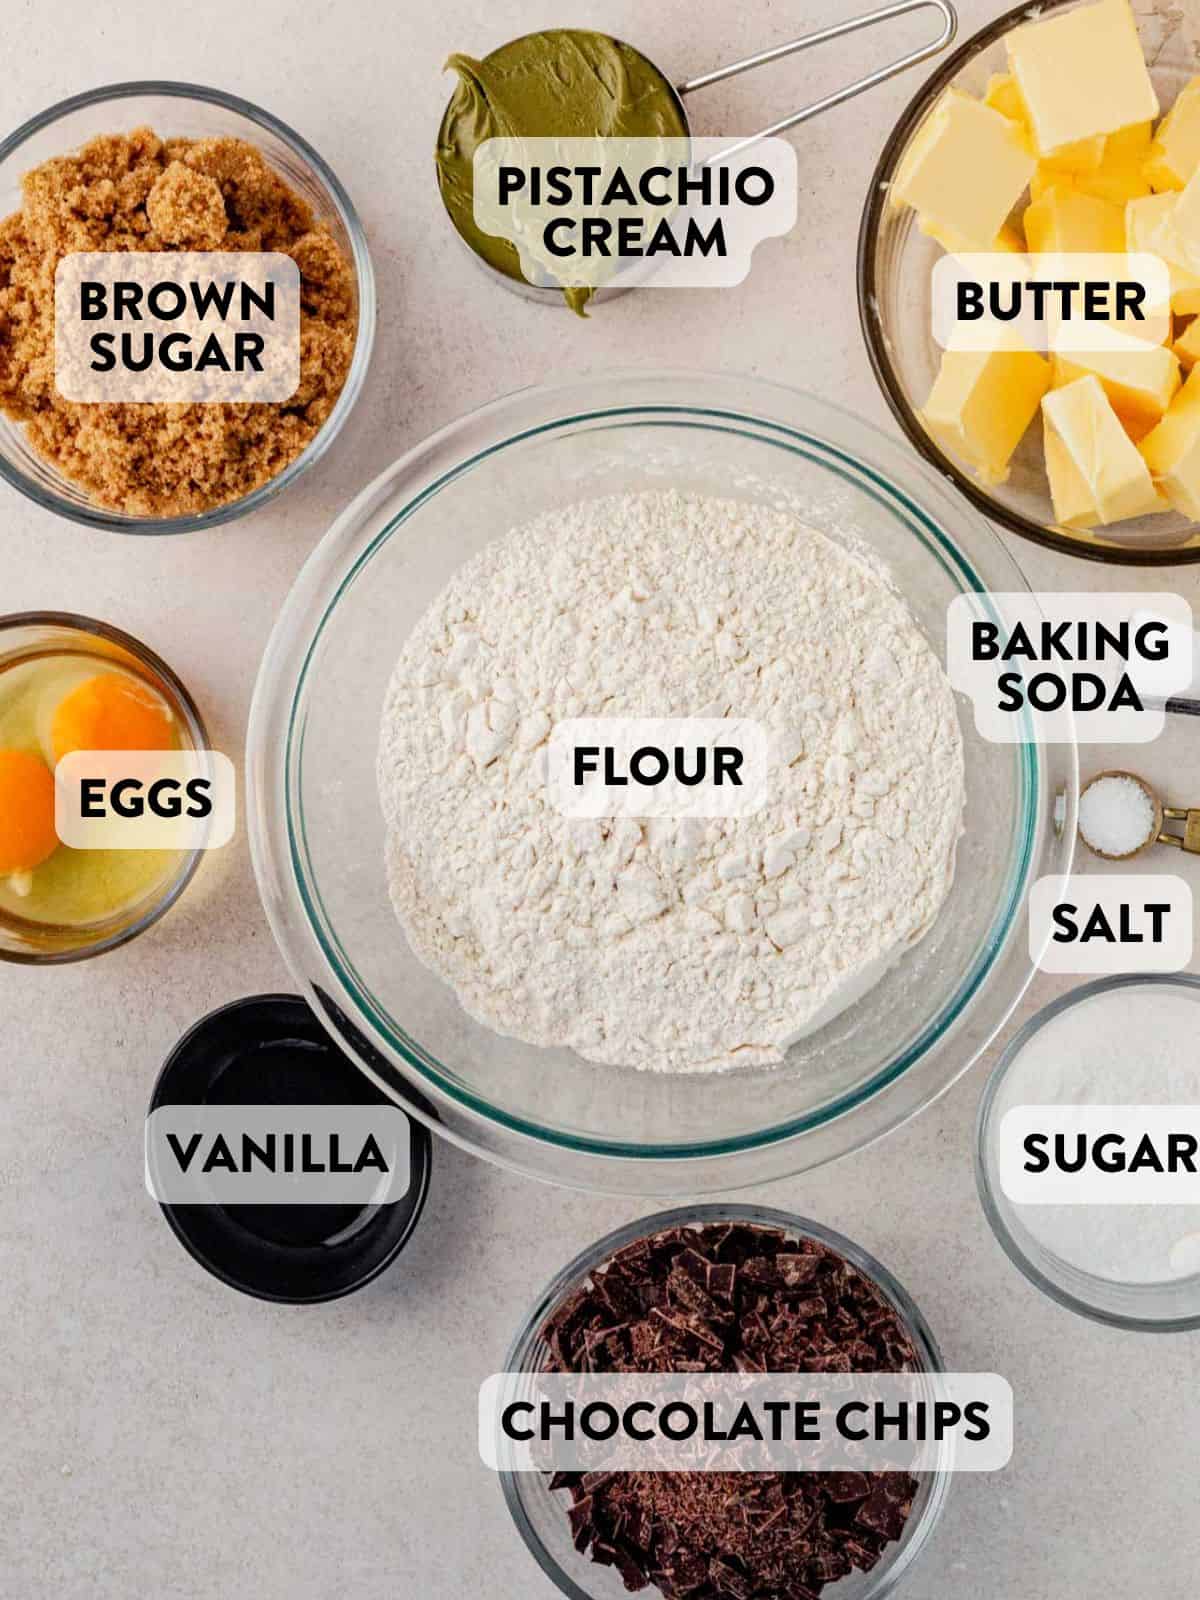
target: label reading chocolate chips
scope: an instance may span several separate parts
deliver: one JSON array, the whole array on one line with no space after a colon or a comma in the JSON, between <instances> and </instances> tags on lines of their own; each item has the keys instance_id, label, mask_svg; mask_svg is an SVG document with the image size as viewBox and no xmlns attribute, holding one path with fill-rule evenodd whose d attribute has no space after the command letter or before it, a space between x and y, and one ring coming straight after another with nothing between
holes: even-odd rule
<instances>
[{"instance_id":1,"label":"label reading chocolate chips","mask_svg":"<svg viewBox=\"0 0 1200 1600\"><path fill-rule=\"evenodd\" d=\"M576 1374L516 1373L493 1374L480 1389L479 1446L482 1459L493 1470L524 1472L847 1472L998 1471L1007 1464L1012 1451L1012 1392L1004 1378L990 1373L766 1373L688 1372Z\"/></svg>"},{"instance_id":2,"label":"label reading chocolate chips","mask_svg":"<svg viewBox=\"0 0 1200 1600\"><path fill-rule=\"evenodd\" d=\"M295 393L300 381L300 272L295 260L279 252L74 252L61 258L55 275L55 385L65 400L88 403L283 403Z\"/></svg>"}]
</instances>

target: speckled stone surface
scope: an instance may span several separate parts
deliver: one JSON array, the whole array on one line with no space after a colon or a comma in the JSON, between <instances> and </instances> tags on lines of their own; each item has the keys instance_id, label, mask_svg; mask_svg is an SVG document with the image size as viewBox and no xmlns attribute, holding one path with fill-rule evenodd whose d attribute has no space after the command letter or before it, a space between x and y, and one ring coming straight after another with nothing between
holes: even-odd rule
<instances>
[{"instance_id":1,"label":"speckled stone surface","mask_svg":"<svg viewBox=\"0 0 1200 1600\"><path fill-rule=\"evenodd\" d=\"M594 1236L652 1207L539 1188L438 1144L426 1219L397 1267L359 1296L324 1308L279 1309L238 1297L207 1277L180 1249L142 1187L141 1123L158 1063L181 1032L208 1008L251 991L293 987L261 913L243 836L207 866L179 908L147 937L99 962L46 972L0 967L0 1419L0 1593L7 1597L311 1600L553 1595L525 1551L475 1447L475 1396L546 1278ZM369 235L379 281L380 329L369 385L340 442L296 492L254 519L186 540L117 538L60 523L0 486L0 611L56 606L108 618L161 650L196 693L220 746L238 756L259 653L291 580L332 517L365 482L426 433L504 391L554 375L613 366L726 366L819 390L890 428L860 344L852 276L858 212L874 158L917 79L910 75L800 132L802 218L792 238L768 248L740 291L628 295L588 324L500 293L479 275L441 219L430 147L448 88L439 68L452 48L480 53L529 28L564 21L626 35L678 78L861 9L849 0L594 2L553 13L524 0L416 5L212 1L204 8L2 0L6 63L1 132L62 97L108 81L159 76L219 85L268 107L314 142L353 193ZM922 1306L953 1367L1003 1372L1018 1397L1016 1455L1003 1475L959 1479L940 1528L906 1592L927 1600L1091 1600L1097 1593L1191 1600L1196 1570L1194 1409L1200 1365L1198 1338L1137 1338L1086 1325L1038 1297L1002 1258L975 1203L971 1126L985 1071L980 1065L937 1105L875 1149L756 1196L838 1226L888 1262ZM712 94L697 121L708 131L741 131L833 87L848 70L845 51L783 63ZM1148 777L1200 802L1200 725L1179 724L1136 759ZM1035 588L1086 588L1103 573L1020 545L1015 552ZM1071 980L1038 980L1019 1012L1024 1017ZM963 0L967 31L997 15L995 0ZM882 61L890 41L865 36L852 50L855 63ZM1196 604L1196 567L1169 579ZM1109 766L1117 752L1092 750L1084 766ZM1174 863L1200 891L1196 862Z\"/></svg>"}]
</instances>

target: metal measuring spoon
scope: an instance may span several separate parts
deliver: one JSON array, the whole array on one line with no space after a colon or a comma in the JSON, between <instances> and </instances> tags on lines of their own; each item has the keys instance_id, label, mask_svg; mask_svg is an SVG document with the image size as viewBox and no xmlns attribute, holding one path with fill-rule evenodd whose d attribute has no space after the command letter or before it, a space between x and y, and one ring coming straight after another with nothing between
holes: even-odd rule
<instances>
[{"instance_id":1,"label":"metal measuring spoon","mask_svg":"<svg viewBox=\"0 0 1200 1600\"><path fill-rule=\"evenodd\" d=\"M1165 806L1150 785L1138 775L1118 769L1106 769L1091 778L1081 793L1080 801L1095 784L1107 779L1127 780L1137 786L1147 798L1153 810L1153 820L1144 840L1132 850L1118 854L1102 850L1090 842L1081 826L1078 833L1084 845L1096 855L1107 860L1122 861L1134 858L1154 843L1164 844L1195 854L1200 854L1200 809L1185 809ZM1182 835L1165 831L1163 823L1167 820L1184 822Z\"/></svg>"}]
</instances>

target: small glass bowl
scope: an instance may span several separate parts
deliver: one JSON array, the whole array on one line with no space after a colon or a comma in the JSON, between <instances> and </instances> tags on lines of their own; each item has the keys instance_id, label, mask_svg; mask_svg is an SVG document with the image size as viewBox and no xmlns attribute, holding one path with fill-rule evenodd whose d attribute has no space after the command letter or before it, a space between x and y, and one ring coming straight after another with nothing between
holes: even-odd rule
<instances>
[{"instance_id":1,"label":"small glass bowl","mask_svg":"<svg viewBox=\"0 0 1200 1600\"><path fill-rule=\"evenodd\" d=\"M1034 1035L1062 1014L1102 994L1134 987L1172 987L1186 989L1200 998L1200 977L1183 973L1168 975L1124 975L1103 978L1081 985L1039 1011L1015 1034L1000 1056L985 1089L977 1118L975 1164L977 1187L985 1215L1003 1251L1031 1284L1058 1304L1090 1320L1132 1332L1184 1332L1200 1328L1200 1274L1168 1281L1126 1284L1086 1272L1052 1252L1024 1226L1019 1210L1005 1195L1000 1179L997 1136L1002 1113L999 1107L1007 1076Z\"/></svg>"},{"instance_id":2,"label":"small glass bowl","mask_svg":"<svg viewBox=\"0 0 1200 1600\"><path fill-rule=\"evenodd\" d=\"M1009 480L1001 486L985 485L930 437L920 417L942 359L931 330L931 273L943 251L919 229L913 209L894 210L889 204L889 189L916 133L944 93L952 87L980 97L991 74L1006 71L1005 36L1022 23L1085 4L1091 0L1044 0L1008 11L946 58L909 104L888 141L873 176L862 220L858 252L858 292L860 319L872 367L897 421L925 459L952 480L975 506L1009 530L1060 553L1118 565L1157 567L1200 561L1200 526L1173 512L1094 530L1068 528L1056 523L1043 460L1040 429L1035 422L1014 457ZM1147 0L1135 10L1139 33L1164 112L1200 69L1200 52L1187 38L1184 10L1167 0Z\"/></svg>"},{"instance_id":3,"label":"small glass bowl","mask_svg":"<svg viewBox=\"0 0 1200 1600\"><path fill-rule=\"evenodd\" d=\"M38 657L67 653L94 658L99 666L109 661L143 680L167 702L181 732L181 746L186 749L207 749L210 743L201 715L184 684L154 652L125 632L102 622L71 613L31 612L0 617L0 673ZM140 901L96 922L67 926L22 920L0 911L0 960L35 965L59 965L95 956L124 945L160 919L178 899L198 869L203 851L181 851L175 870L156 883Z\"/></svg>"},{"instance_id":4,"label":"small glass bowl","mask_svg":"<svg viewBox=\"0 0 1200 1600\"><path fill-rule=\"evenodd\" d=\"M0 414L0 475L37 504L74 522L118 532L146 535L185 533L213 527L253 512L278 495L324 455L343 426L360 393L370 359L375 327L375 286L366 239L356 211L337 177L308 143L270 113L224 91L184 83L139 81L102 87L64 100L30 119L0 143L0 218L21 208L21 176L41 163L79 148L91 138L149 125L162 137L237 137L258 147L270 166L312 206L316 217L325 223L354 268L358 318L354 351L345 383L327 420L306 449L280 473L249 494L202 512L170 517L131 515L100 505L30 447L22 424Z\"/></svg>"},{"instance_id":5,"label":"small glass bowl","mask_svg":"<svg viewBox=\"0 0 1200 1600\"><path fill-rule=\"evenodd\" d=\"M897 1313L919 1356L922 1371L941 1372L945 1368L936 1340L915 1303L887 1269L851 1240L809 1219L759 1206L713 1204L672 1209L635 1221L599 1239L563 1268L535 1301L506 1358L504 1371L540 1371L549 1352L541 1331L560 1306L618 1251L636 1240L672 1228L731 1222L754 1224L779 1229L796 1238L809 1237L840 1254L876 1285ZM545 1474L501 1471L500 1476L506 1503L520 1534L543 1572L569 1600L618 1600L627 1593L616 1568L599 1566L575 1549L563 1494L551 1494ZM826 1600L880 1600L896 1590L924 1549L944 1508L952 1476L946 1470L919 1474L919 1489L902 1538L890 1546L871 1573L857 1572L825 1588Z\"/></svg>"}]
</instances>

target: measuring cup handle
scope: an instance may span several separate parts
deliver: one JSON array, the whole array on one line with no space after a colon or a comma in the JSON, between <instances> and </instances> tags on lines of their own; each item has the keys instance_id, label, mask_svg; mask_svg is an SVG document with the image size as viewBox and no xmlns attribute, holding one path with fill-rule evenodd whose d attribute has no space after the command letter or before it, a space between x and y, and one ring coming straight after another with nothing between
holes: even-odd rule
<instances>
[{"instance_id":1,"label":"measuring cup handle","mask_svg":"<svg viewBox=\"0 0 1200 1600\"><path fill-rule=\"evenodd\" d=\"M897 0L891 4L875 11L823 29L694 78L676 86L681 97L792 54L923 9L933 9L940 14L944 25L937 39L784 118L741 141L733 149L738 151L792 128L839 104L867 91L905 70L937 54L950 44L957 32L957 15L950 0Z\"/></svg>"}]
</instances>

